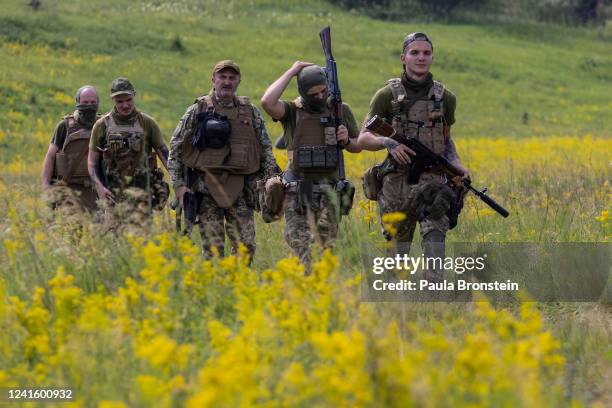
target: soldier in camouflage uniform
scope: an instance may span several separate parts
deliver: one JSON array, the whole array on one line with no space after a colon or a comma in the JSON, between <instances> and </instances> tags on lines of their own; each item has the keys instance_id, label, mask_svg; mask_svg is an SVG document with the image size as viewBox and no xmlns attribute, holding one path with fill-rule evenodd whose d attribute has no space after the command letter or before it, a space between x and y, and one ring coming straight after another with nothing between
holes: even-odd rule
<instances>
[{"instance_id":1,"label":"soldier in camouflage uniform","mask_svg":"<svg viewBox=\"0 0 612 408\"><path fill-rule=\"evenodd\" d=\"M184 209L184 197L188 191L195 200L204 257L210 257L214 246L220 255L224 254L225 233L229 238L234 253L240 243L245 245L252 260L256 248L255 237L254 212L256 205L256 184L259 179L271 177L279 172L272 150L272 146L263 120L257 108L245 96L235 96L241 80L241 72L239 66L231 60L223 60L214 65L212 76L212 89L209 94L199 97L186 111L173 134L170 145L169 171L173 187L179 200L179 205Z\"/></svg>"},{"instance_id":2,"label":"soldier in camouflage uniform","mask_svg":"<svg viewBox=\"0 0 612 408\"><path fill-rule=\"evenodd\" d=\"M52 207L67 207L67 211L77 214L86 211L90 213L96 209L96 192L90 180L87 170L87 156L91 130L98 116L97 112L99 104L99 100L96 89L92 86L87 85L78 89L76 96L76 110L71 114L66 116L57 124L45 158L41 177L43 189Z\"/></svg>"},{"instance_id":3,"label":"soldier in camouflage uniform","mask_svg":"<svg viewBox=\"0 0 612 408\"><path fill-rule=\"evenodd\" d=\"M115 108L98 120L94 125L89 146L88 171L99 198L105 202L107 220L114 229L121 223L136 227L140 227L150 219L152 209L162 209L168 197L169 187L163 180L163 172L157 166L157 156L167 167L168 149L164 142L159 126L152 117L136 109L135 104L136 90L127 78L116 78L111 85L111 96Z\"/></svg>"},{"instance_id":4,"label":"soldier in camouflage uniform","mask_svg":"<svg viewBox=\"0 0 612 408\"><path fill-rule=\"evenodd\" d=\"M335 128L327 101L328 95L326 75L322 68L307 62L297 61L269 87L262 98L262 106L273 119L281 121L284 131L283 138L286 144L289 158L288 168L282 176L286 186L285 235L286 241L305 267L306 273L310 273L311 258L310 247L315 240L325 248L331 248L337 236L339 217L338 199L335 188L338 177L337 163L327 162L321 167L300 160L301 152L325 152L326 157L337 158L337 146L339 141L347 151L355 153L361 151L356 143L350 142L360 134L353 115L348 105L343 104L343 117L345 124ZM291 102L279 100L293 76L297 76L297 82L300 98Z\"/></svg>"},{"instance_id":5,"label":"soldier in camouflage uniform","mask_svg":"<svg viewBox=\"0 0 612 408\"><path fill-rule=\"evenodd\" d=\"M388 85L377 91L372 100L366 121L376 114L392 125L399 134L405 137L415 137L436 153L444 156L453 164L464 171L463 179L468 177L468 171L462 166L449 130L455 121L456 98L443 84L434 80L430 72L433 56L433 45L425 33L414 33L405 37L400 58L404 67L401 78L395 78L388 81ZM382 188L376 193L381 217L387 213L401 212L406 214L406 218L397 225L397 234L393 237L383 229L386 240L396 240L398 253L408 253L418 220L425 256L443 256L445 236L449 228L448 210L456 199L456 192L451 189L445 175L441 170L433 168L427 170L421 175L417 184L409 184L408 179L409 163L414 152L406 146L386 137L382 137L371 132L364 127L360 134L358 142L363 149L374 151L386 148L389 154L384 162L376 168L378 180L382 183ZM440 279L439 271L434 271L428 278ZM453 182L460 184L460 178Z\"/></svg>"}]
</instances>

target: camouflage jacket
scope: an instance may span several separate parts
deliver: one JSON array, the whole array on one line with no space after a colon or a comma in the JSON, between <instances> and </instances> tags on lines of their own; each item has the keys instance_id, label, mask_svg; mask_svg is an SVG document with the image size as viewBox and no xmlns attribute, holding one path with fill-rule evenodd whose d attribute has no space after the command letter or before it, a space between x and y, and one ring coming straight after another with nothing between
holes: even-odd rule
<instances>
[{"instance_id":1,"label":"camouflage jacket","mask_svg":"<svg viewBox=\"0 0 612 408\"><path fill-rule=\"evenodd\" d=\"M173 187L175 190L180 187L186 185L186 183L182 159L182 144L186 137L191 139L197 128L197 122L196 118L198 107L197 103L190 106L182 117L171 138L168 165L168 169ZM247 176L246 188L254 188L256 180L270 177L278 173L279 171L272 149L272 145L263 119L258 109L253 105L254 120L256 135L261 145L262 151L259 171L252 175ZM206 189L202 180L199 178L194 187L196 191L204 192Z\"/></svg>"}]
</instances>

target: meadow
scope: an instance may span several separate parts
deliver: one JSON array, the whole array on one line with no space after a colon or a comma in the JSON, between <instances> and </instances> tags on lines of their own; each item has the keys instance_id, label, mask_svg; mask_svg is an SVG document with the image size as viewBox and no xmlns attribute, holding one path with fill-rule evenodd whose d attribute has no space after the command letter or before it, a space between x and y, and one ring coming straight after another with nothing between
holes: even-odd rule
<instances>
[{"instance_id":1,"label":"meadow","mask_svg":"<svg viewBox=\"0 0 612 408\"><path fill-rule=\"evenodd\" d=\"M611 237L610 134L611 28L590 29L514 23L487 25L392 23L373 20L322 2L220 1L44 1L36 13L18 0L1 0L0 29L0 328L0 387L72 386L77 397L72 406L126 407L185 406L609 406L612 393L611 309L608 303L520 303L497 306L484 301L466 304L360 302L361 251L382 241L376 205L362 197L359 178L365 169L385 157L382 153L346 154L348 177L359 187L354 209L342 222L334 252L315 250L319 263L307 278L283 241L283 222L257 225L258 249L250 268L242 254L204 261L197 245L174 233L174 214L169 208L157 214L146 233L113 235L76 213L57 217L42 200L38 177L55 122L72 108L74 91L86 82L99 87L103 112L111 108L107 94L113 77L128 76L137 88L137 106L157 119L167 141L187 105L210 88L210 70L218 59L233 58L244 72L239 91L257 103L267 86L297 59L323 63L317 30L330 23L343 94L360 121L374 92L400 71L399 50L403 34L425 30L435 42L434 77L444 82L459 98L453 137L476 185L485 186L512 214L504 220L471 196L448 240L459 242L609 242ZM281 133L280 125L265 118L273 140ZM287 162L284 151L274 151L281 166ZM297 96L294 83L286 92L287 99Z\"/></svg>"}]
</instances>

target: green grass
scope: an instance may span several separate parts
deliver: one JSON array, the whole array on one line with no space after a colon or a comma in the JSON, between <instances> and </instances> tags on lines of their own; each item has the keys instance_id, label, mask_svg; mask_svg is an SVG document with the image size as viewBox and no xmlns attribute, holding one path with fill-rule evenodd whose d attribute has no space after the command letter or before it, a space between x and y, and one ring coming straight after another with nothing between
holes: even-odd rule
<instances>
[{"instance_id":1,"label":"green grass","mask_svg":"<svg viewBox=\"0 0 612 408\"><path fill-rule=\"evenodd\" d=\"M227 2L186 0L174 2L115 1L111 3L75 1L69 3L45 1L41 10L35 13L20 0L3 1L3 14L0 18L0 55L4 63L0 73L0 97L4 102L0 108L0 129L11 134L21 120L21 128L31 130L35 120L43 120L48 133L58 117L72 108L67 100L52 99L58 91L71 97L81 84L93 83L102 93L102 111L111 107L107 93L112 79L121 75L130 77L139 92L138 107L158 118L167 140L185 108L199 95L210 90L210 69L218 59L233 58L242 66L243 76L240 93L251 96L256 104L267 87L297 58L323 64L317 30L331 23L334 51L338 64L344 98L353 107L359 122L366 114L371 96L388 78L399 75L401 68L398 56L402 38L407 32L422 30L429 33L435 44L434 75L458 96L456 137L586 134L609 136L612 115L608 115L612 58L608 53L611 37L609 28L595 30L528 24L451 25L383 22L343 12L324 2L286 2L281 6L269 1ZM7 160L17 145L29 160L37 161L45 143L31 143L15 135L2 143L2 161ZM184 51L173 50L172 43L179 36ZM26 117L11 121L10 111L23 113ZM271 134L280 134L280 127L270 122ZM292 84L285 96L289 98L297 94ZM8 44L25 44L19 51L12 50ZM528 124L523 124L523 113L530 115ZM23 152L23 142L30 148Z\"/></svg>"}]
</instances>

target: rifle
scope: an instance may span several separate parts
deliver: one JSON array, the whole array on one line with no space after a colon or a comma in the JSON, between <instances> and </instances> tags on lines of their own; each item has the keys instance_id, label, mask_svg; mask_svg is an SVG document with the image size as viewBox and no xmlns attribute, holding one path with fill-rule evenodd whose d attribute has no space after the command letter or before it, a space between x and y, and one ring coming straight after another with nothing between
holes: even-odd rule
<instances>
[{"instance_id":1,"label":"rifle","mask_svg":"<svg viewBox=\"0 0 612 408\"><path fill-rule=\"evenodd\" d=\"M338 79L336 62L332 54L331 43L331 28L328 26L321 30L319 34L326 61L325 71L327 79L327 86L330 99L332 119L336 128L343 124L343 106ZM354 186L346 179L342 147L339 143L337 146L338 158L338 172L339 180L336 186L336 190L339 194L341 214L347 216L351 208L355 190Z\"/></svg>"},{"instance_id":2,"label":"rifle","mask_svg":"<svg viewBox=\"0 0 612 408\"><path fill-rule=\"evenodd\" d=\"M376 115L366 122L365 127L374 133L391 138L396 141L405 145L414 151L416 155L410 166L409 179L412 183L417 183L422 172L428 168L435 167L439 168L451 177L462 176L463 172L442 156L435 153L422 143L415 138L407 138L399 136L393 127ZM463 180L463 184L465 188L472 192L480 199L504 218L509 216L509 212L502 206L486 194L487 188L479 190L472 186L470 179Z\"/></svg>"}]
</instances>

